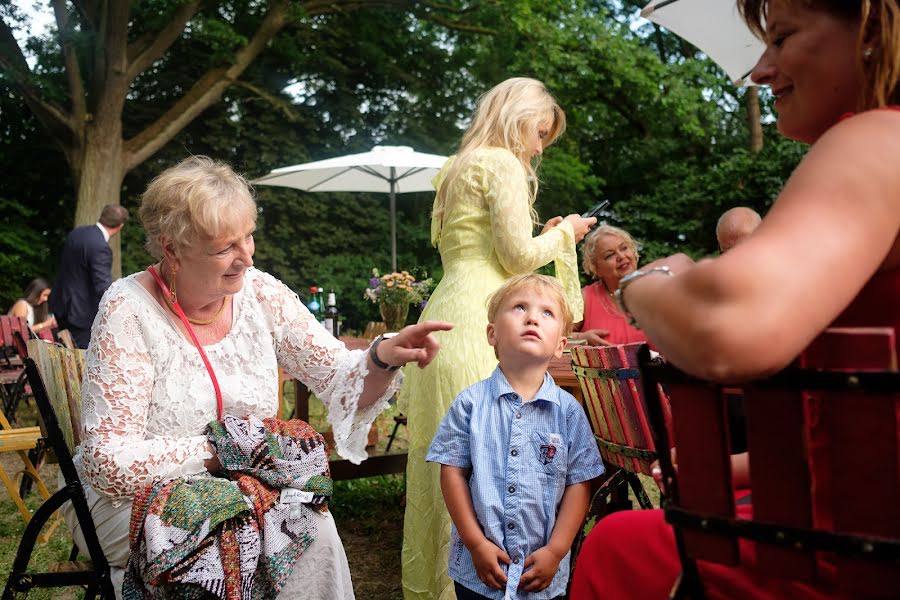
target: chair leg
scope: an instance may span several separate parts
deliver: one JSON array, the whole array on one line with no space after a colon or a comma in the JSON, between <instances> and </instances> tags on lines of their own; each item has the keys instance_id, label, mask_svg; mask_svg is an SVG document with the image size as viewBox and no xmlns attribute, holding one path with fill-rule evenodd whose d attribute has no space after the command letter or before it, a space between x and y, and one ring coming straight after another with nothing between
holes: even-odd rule
<instances>
[{"instance_id":1,"label":"chair leg","mask_svg":"<svg viewBox=\"0 0 900 600\"><path fill-rule=\"evenodd\" d=\"M389 452L393 442L395 438L399 428L403 423L402 421L395 419L395 425L389 437L388 442L385 449L385 453Z\"/></svg>"},{"instance_id":2,"label":"chair leg","mask_svg":"<svg viewBox=\"0 0 900 600\"><path fill-rule=\"evenodd\" d=\"M653 508L652 504L637 475L629 472L625 475L639 505L643 509L649 509Z\"/></svg>"}]
</instances>

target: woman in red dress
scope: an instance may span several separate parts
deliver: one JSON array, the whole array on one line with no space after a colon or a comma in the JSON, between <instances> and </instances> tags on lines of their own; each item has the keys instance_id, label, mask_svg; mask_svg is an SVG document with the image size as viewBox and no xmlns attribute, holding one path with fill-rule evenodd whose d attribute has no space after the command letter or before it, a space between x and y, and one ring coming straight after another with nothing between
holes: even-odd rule
<instances>
[{"instance_id":1,"label":"woman in red dress","mask_svg":"<svg viewBox=\"0 0 900 600\"><path fill-rule=\"evenodd\" d=\"M665 357L678 367L697 376L723 381L757 377L782 369L828 326L892 326L900 333L900 109L900 2L896 0L737 0L743 16L766 42L766 50L752 73L753 80L772 89L781 134L813 145L754 235L721 257L694 263L686 256L673 256L647 266L668 266L674 275L670 277L658 270L631 281L623 292L625 306ZM574 599L666 598L680 570L672 532L659 511L618 512L598 522L579 555L570 596ZM815 587L771 578L751 567L732 568L700 561L698 565L708 598L811 598L842 597L841 573Z\"/></svg>"},{"instance_id":2,"label":"woman in red dress","mask_svg":"<svg viewBox=\"0 0 900 600\"><path fill-rule=\"evenodd\" d=\"M628 319L618 308L612 296L618 288L620 279L636 270L639 257L637 243L627 231L608 225L599 225L585 237L582 253L582 262L585 273L594 277L597 281L582 288L584 303L584 321L576 324L572 339L585 339L588 345L595 346L613 344L621 344L647 341L645 334L628 323Z\"/></svg>"}]
</instances>

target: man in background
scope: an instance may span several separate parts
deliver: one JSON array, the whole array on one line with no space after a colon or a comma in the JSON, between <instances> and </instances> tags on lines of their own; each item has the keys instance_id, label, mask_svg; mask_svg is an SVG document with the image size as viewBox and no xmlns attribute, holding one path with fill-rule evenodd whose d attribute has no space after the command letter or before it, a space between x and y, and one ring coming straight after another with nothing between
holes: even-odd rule
<instances>
[{"instance_id":1,"label":"man in background","mask_svg":"<svg viewBox=\"0 0 900 600\"><path fill-rule=\"evenodd\" d=\"M112 282L112 251L108 241L120 231L129 217L127 209L118 205L105 205L96 224L77 227L68 235L63 249L58 271L50 301L50 308L60 328L69 330L78 348L88 348L92 323L98 311L99 303L103 295Z\"/></svg>"},{"instance_id":2,"label":"man in background","mask_svg":"<svg viewBox=\"0 0 900 600\"><path fill-rule=\"evenodd\" d=\"M752 233L761 224L761 217L756 211L747 207L735 207L722 214L717 224L716 235L721 253L728 251Z\"/></svg>"}]
</instances>

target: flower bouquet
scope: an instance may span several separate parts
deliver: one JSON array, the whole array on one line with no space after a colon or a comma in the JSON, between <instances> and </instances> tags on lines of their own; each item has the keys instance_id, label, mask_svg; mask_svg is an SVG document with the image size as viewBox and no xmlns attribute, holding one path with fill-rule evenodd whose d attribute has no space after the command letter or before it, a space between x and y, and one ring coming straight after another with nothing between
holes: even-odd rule
<instances>
[{"instance_id":1,"label":"flower bouquet","mask_svg":"<svg viewBox=\"0 0 900 600\"><path fill-rule=\"evenodd\" d=\"M382 317L388 331L397 331L404 327L410 304L424 304L431 292L432 282L430 278L417 281L415 277L407 271L395 272L381 276L377 269L372 269L372 276L369 280L369 286L365 291L365 297L372 302L378 304Z\"/></svg>"}]
</instances>

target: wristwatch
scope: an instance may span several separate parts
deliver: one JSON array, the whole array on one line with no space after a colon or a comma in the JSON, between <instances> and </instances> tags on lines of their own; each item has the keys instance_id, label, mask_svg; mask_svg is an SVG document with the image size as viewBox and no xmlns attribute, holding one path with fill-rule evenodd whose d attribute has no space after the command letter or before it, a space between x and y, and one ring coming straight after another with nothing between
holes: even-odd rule
<instances>
[{"instance_id":1,"label":"wristwatch","mask_svg":"<svg viewBox=\"0 0 900 600\"><path fill-rule=\"evenodd\" d=\"M386 333L376 337L369 349L369 355L375 366L382 370L389 371L395 371L400 369L401 365L389 365L380 359L377 354L377 348L383 340L388 339L398 334L395 333Z\"/></svg>"},{"instance_id":2,"label":"wristwatch","mask_svg":"<svg viewBox=\"0 0 900 600\"><path fill-rule=\"evenodd\" d=\"M659 266L644 271L640 270L636 270L626 275L620 280L618 289L614 293L615 298L619 308L626 317L629 325L636 328L640 329L634 317L628 309L625 303L623 294L628 285L632 282L642 277L656 273L661 273L672 277L672 272L668 266Z\"/></svg>"}]
</instances>

